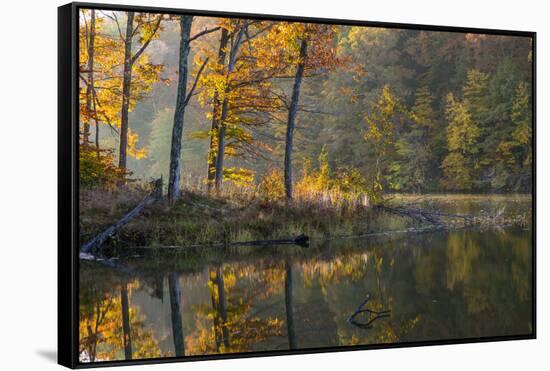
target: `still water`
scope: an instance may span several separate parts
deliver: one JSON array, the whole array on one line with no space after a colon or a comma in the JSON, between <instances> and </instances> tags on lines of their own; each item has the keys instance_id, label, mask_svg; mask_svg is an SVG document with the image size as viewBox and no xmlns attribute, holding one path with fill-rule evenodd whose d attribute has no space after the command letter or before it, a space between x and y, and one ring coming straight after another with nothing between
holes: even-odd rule
<instances>
[{"instance_id":1,"label":"still water","mask_svg":"<svg viewBox=\"0 0 550 371\"><path fill-rule=\"evenodd\" d=\"M80 358L82 362L115 360L328 347L343 345L371 344L529 334L532 330L532 229L515 227L511 228L392 235L363 239L347 239L315 242L309 249L297 247L262 248L245 256L230 255L222 258L186 257L135 258L120 262L117 269L90 262L81 262L80 279ZM376 318L375 312L386 311L387 315ZM357 313L358 308L372 311Z\"/></svg>"}]
</instances>

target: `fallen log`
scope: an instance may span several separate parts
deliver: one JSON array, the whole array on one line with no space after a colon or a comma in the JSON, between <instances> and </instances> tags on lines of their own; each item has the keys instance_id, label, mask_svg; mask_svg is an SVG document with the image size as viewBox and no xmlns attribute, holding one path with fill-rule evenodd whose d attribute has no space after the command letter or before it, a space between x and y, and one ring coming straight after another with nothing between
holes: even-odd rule
<instances>
[{"instance_id":1,"label":"fallen log","mask_svg":"<svg viewBox=\"0 0 550 371\"><path fill-rule=\"evenodd\" d=\"M267 240L248 241L242 242L236 242L228 244L231 246L258 246L279 245L297 245L303 247L309 247L309 237L303 234L302 234L292 239Z\"/></svg>"},{"instance_id":2,"label":"fallen log","mask_svg":"<svg viewBox=\"0 0 550 371\"><path fill-rule=\"evenodd\" d=\"M131 249L156 249L154 248L163 249L185 249L215 247L247 246L262 246L285 245L296 245L302 247L309 247L309 237L303 234L291 239L262 240L258 240L237 242L218 242L205 244L189 245L161 245L149 247L150 246L140 246L128 247Z\"/></svg>"},{"instance_id":3,"label":"fallen log","mask_svg":"<svg viewBox=\"0 0 550 371\"><path fill-rule=\"evenodd\" d=\"M162 178L160 178L154 182L154 189L135 207L123 216L123 217L100 233L91 240L81 246L80 251L81 254L89 254L94 249L100 246L109 238L130 221L142 212L145 207L159 200L162 196Z\"/></svg>"}]
</instances>

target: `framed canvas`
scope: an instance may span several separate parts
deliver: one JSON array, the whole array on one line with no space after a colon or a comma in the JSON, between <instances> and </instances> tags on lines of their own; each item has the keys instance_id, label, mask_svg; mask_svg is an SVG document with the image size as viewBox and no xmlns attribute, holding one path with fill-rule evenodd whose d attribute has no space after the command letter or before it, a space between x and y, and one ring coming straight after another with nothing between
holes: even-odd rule
<instances>
[{"instance_id":1,"label":"framed canvas","mask_svg":"<svg viewBox=\"0 0 550 371\"><path fill-rule=\"evenodd\" d=\"M74 368L510 340L536 338L535 288L535 152L536 34L531 32L264 15L83 3L71 3L58 9L59 198L58 209L58 357L61 365Z\"/></svg>"}]
</instances>

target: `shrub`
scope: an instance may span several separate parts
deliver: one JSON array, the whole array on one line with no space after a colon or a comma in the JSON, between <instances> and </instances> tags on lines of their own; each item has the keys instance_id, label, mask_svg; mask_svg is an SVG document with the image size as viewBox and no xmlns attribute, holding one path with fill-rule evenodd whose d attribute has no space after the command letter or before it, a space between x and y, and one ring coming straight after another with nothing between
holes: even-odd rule
<instances>
[{"instance_id":1,"label":"shrub","mask_svg":"<svg viewBox=\"0 0 550 371\"><path fill-rule=\"evenodd\" d=\"M262 178L258 186L258 190L260 197L266 201L270 201L275 202L283 200L285 196L284 183L284 179L282 171L278 169L270 169Z\"/></svg>"},{"instance_id":2,"label":"shrub","mask_svg":"<svg viewBox=\"0 0 550 371\"><path fill-rule=\"evenodd\" d=\"M118 182L129 174L126 170L121 169L114 165L115 159L111 150L98 150L90 144L82 143L79 147L79 179L81 188L114 188Z\"/></svg>"}]
</instances>

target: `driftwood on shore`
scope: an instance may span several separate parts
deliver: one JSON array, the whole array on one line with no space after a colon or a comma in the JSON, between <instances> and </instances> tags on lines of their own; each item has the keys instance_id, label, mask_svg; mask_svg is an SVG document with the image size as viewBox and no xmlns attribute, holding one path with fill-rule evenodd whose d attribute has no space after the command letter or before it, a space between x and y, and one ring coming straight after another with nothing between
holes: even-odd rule
<instances>
[{"instance_id":1,"label":"driftwood on shore","mask_svg":"<svg viewBox=\"0 0 550 371\"><path fill-rule=\"evenodd\" d=\"M469 215L457 214L453 214L416 208L400 207L390 207L382 205L376 205L375 208L392 214L410 218L421 223L427 223L435 226L442 227L448 224L442 219L459 219L466 223L472 223L476 221L476 217Z\"/></svg>"},{"instance_id":2,"label":"driftwood on shore","mask_svg":"<svg viewBox=\"0 0 550 371\"><path fill-rule=\"evenodd\" d=\"M93 249L102 245L106 240L117 232L117 231L142 212L145 207L159 200L162 196L162 178L160 178L154 182L154 188L140 203L118 220L85 244L81 246L80 250L81 254L89 254Z\"/></svg>"}]
</instances>

